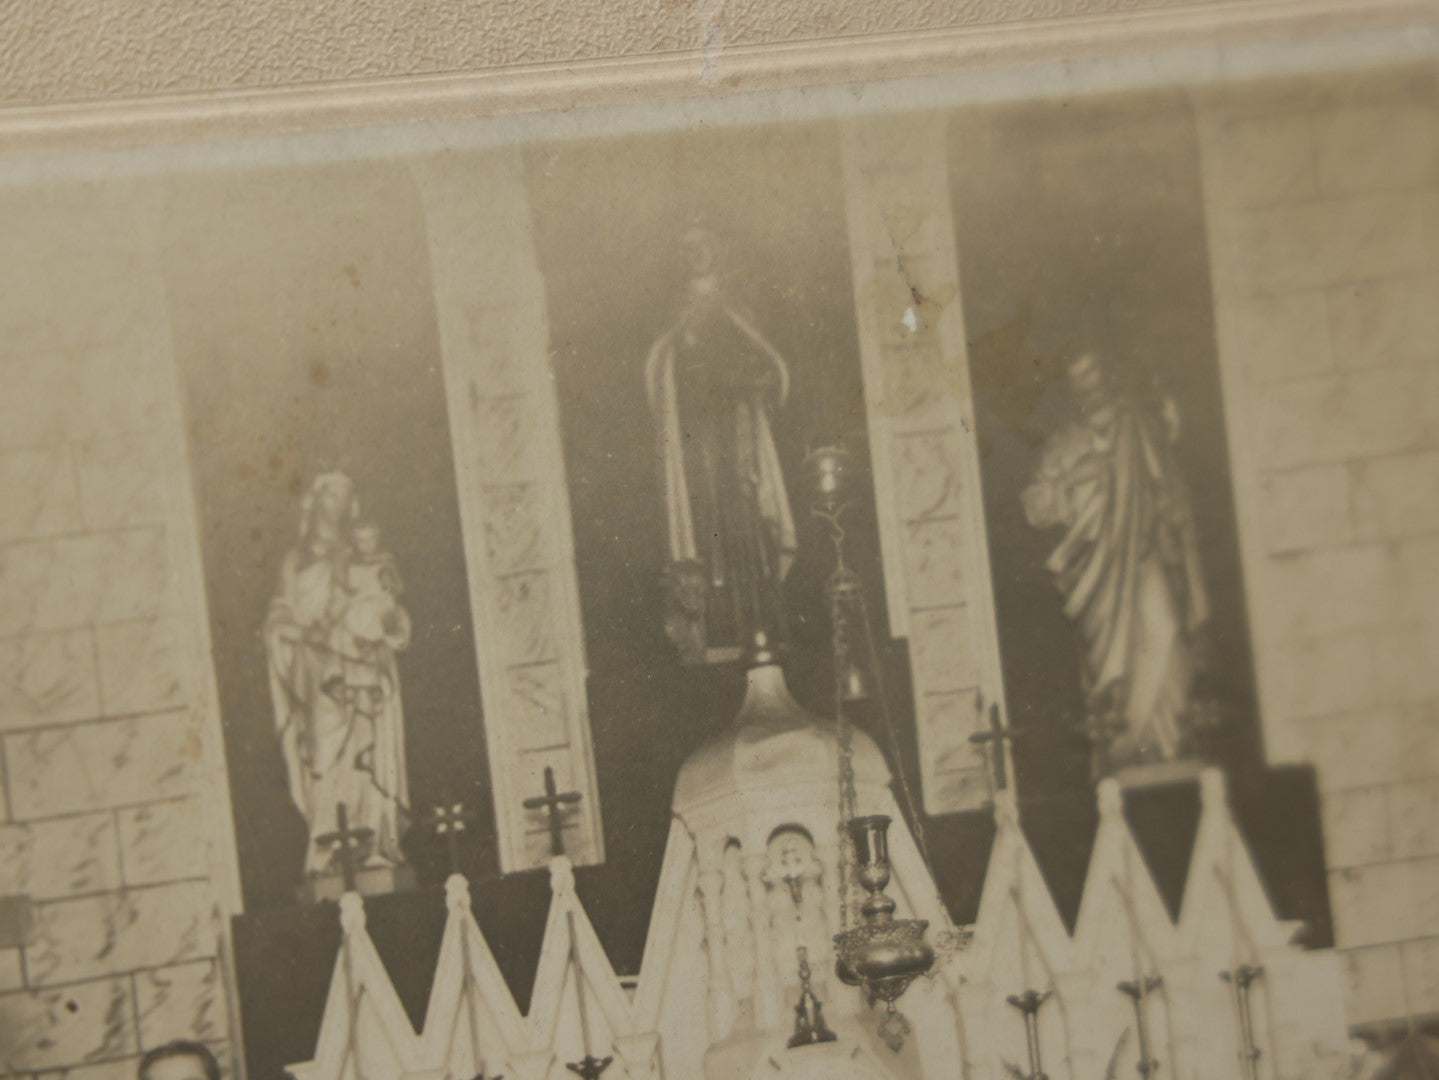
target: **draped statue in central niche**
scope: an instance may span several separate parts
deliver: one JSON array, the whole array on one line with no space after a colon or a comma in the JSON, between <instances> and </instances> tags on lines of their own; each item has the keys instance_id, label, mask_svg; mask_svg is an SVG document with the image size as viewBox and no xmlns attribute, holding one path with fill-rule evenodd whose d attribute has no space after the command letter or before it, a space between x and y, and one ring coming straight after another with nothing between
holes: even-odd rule
<instances>
[{"instance_id":1,"label":"draped statue in central niche","mask_svg":"<svg viewBox=\"0 0 1439 1080\"><path fill-rule=\"evenodd\" d=\"M783 634L782 583L793 561L797 532L771 428L771 414L785 404L789 390L789 367L746 310L727 295L716 234L698 227L687 230L680 245L690 273L679 317L650 349L645 372L647 398L656 421L658 453L667 512L668 565L665 574L665 630L685 663L719 662L737 657L756 628Z\"/></svg>"}]
</instances>

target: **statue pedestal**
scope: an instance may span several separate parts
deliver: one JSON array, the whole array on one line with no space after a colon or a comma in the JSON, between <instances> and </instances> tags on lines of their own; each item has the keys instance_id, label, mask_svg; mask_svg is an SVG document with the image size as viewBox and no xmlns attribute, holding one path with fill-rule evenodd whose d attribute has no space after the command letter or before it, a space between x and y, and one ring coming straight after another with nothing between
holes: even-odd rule
<instances>
[{"instance_id":1,"label":"statue pedestal","mask_svg":"<svg viewBox=\"0 0 1439 1080\"><path fill-rule=\"evenodd\" d=\"M413 889L417 883L413 869L405 864L390 866L377 866L361 868L355 872L355 891L363 896L382 895ZM309 878L299 889L300 903L314 903L326 900L337 901L346 890L343 876L337 873Z\"/></svg>"},{"instance_id":2,"label":"statue pedestal","mask_svg":"<svg viewBox=\"0 0 1439 1080\"><path fill-rule=\"evenodd\" d=\"M686 662L689 666L698 665L718 665L736 663L742 658L744 651L740 646L707 646L702 658L693 659Z\"/></svg>"},{"instance_id":3,"label":"statue pedestal","mask_svg":"<svg viewBox=\"0 0 1439 1080\"><path fill-rule=\"evenodd\" d=\"M1111 777L1125 790L1160 786L1188 781L1197 782L1206 765L1203 761L1190 759L1126 766L1115 769Z\"/></svg>"}]
</instances>

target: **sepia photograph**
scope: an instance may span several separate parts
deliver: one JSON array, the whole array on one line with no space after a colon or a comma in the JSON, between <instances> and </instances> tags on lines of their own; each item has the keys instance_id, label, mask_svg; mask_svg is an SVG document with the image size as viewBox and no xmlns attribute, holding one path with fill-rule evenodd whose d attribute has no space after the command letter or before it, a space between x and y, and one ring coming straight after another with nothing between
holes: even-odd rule
<instances>
[{"instance_id":1,"label":"sepia photograph","mask_svg":"<svg viewBox=\"0 0 1439 1080\"><path fill-rule=\"evenodd\" d=\"M128 127L89 104L0 106L0 225L0 656L0 1079L29 1080L1025 1080L1422 1080L1439 1074L1439 20L1412 4L1366 20L1336 1L1326 19L1153 12L989 27L1012 51L975 45L985 28L924 25L810 34L786 59L711 14L704 48L526 68L510 86L421 69L321 89L179 84L173 101L137 85Z\"/></svg>"}]
</instances>

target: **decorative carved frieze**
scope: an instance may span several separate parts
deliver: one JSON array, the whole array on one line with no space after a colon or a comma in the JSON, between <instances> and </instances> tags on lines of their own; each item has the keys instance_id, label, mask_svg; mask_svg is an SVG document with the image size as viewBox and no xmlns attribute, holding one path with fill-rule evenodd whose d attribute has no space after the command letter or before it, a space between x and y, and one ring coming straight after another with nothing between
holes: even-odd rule
<instances>
[{"instance_id":1,"label":"decorative carved frieze","mask_svg":"<svg viewBox=\"0 0 1439 1080\"><path fill-rule=\"evenodd\" d=\"M908 642L911 654L924 809L932 815L980 806L988 795L984 759L968 739L980 718L980 702L1003 702L997 645L951 209L943 118L936 114L846 122L843 143L850 244L891 631Z\"/></svg>"},{"instance_id":2,"label":"decorative carved frieze","mask_svg":"<svg viewBox=\"0 0 1439 1080\"><path fill-rule=\"evenodd\" d=\"M495 808L501 866L506 872L542 865L551 853L545 820L524 808L523 800L541 791L544 768L549 765L562 787L582 795L566 816L562 833L567 854L579 864L602 860L603 844L585 695L586 671L557 408L551 384L544 291L529 232L529 213L518 152L509 150L453 165L432 160L415 169L425 205L481 682L484 729Z\"/></svg>"}]
</instances>

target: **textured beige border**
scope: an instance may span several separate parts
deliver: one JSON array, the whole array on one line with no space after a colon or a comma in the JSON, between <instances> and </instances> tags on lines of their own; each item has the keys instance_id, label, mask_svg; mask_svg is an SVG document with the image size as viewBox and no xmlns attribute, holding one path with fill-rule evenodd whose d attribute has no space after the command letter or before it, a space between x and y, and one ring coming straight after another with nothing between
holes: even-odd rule
<instances>
[{"instance_id":1,"label":"textured beige border","mask_svg":"<svg viewBox=\"0 0 1439 1080\"><path fill-rule=\"evenodd\" d=\"M1217 0L740 0L528 0L438 4L430 0L225 0L219 3L190 0L96 0L80 5L48 0L9 0L0 7L0 100L33 105L162 94L210 92L490 70L521 65L565 64L619 57L639 57L701 49L714 54L728 47L853 38L887 33L993 27L1080 16L1124 17L1132 12L1204 7Z\"/></svg>"},{"instance_id":2,"label":"textured beige border","mask_svg":"<svg viewBox=\"0 0 1439 1080\"><path fill-rule=\"evenodd\" d=\"M216 91L60 105L0 108L0 156L32 152L105 149L159 143L461 119L690 98L708 98L735 93L1095 59L1113 55L1319 35L1439 24L1439 0L1217 0L1150 10L893 33L790 44L730 46L616 59L492 68L469 74L424 75L246 90Z\"/></svg>"}]
</instances>

